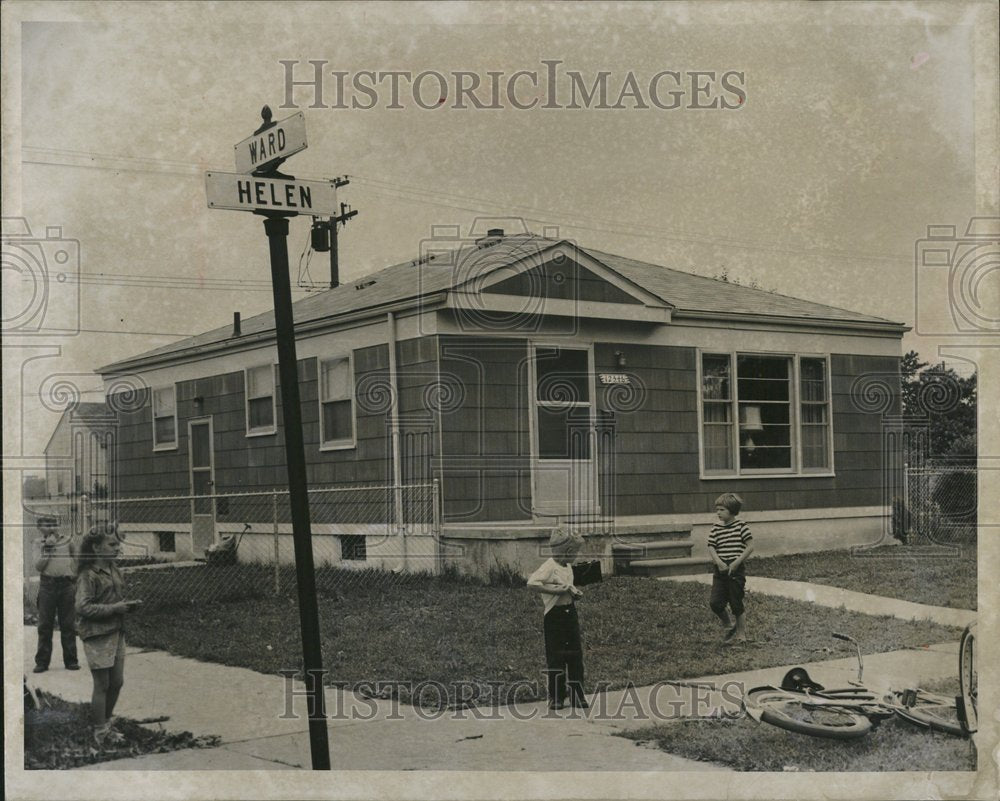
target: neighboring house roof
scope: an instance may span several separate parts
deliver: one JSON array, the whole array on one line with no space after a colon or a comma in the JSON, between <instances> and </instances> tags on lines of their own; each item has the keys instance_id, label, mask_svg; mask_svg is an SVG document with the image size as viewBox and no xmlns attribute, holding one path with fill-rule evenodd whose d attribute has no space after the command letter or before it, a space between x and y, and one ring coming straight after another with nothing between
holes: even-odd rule
<instances>
[{"instance_id":1,"label":"neighboring house roof","mask_svg":"<svg viewBox=\"0 0 1000 801\"><path fill-rule=\"evenodd\" d=\"M323 321L391 308L403 308L475 282L486 274L561 244L573 247L660 299L674 310L676 315L748 315L771 319L786 318L799 322L808 321L862 325L901 331L906 327L900 323L640 261L530 234L504 236L486 249L472 245L429 252L433 255L396 264L343 285L300 299L292 305L295 324ZM234 337L231 324L157 348L97 369L99 373L116 373L174 356L193 355L229 344L241 344L254 335L265 335L275 330L273 310L241 321L241 337ZM475 263L475 269L463 271L462 264Z\"/></svg>"},{"instance_id":2,"label":"neighboring house roof","mask_svg":"<svg viewBox=\"0 0 1000 801\"><path fill-rule=\"evenodd\" d=\"M113 413L106 403L102 402L79 402L66 409L64 413L70 413L73 418L86 419L92 418L96 421L100 421L104 418L113 417Z\"/></svg>"},{"instance_id":3,"label":"neighboring house roof","mask_svg":"<svg viewBox=\"0 0 1000 801\"><path fill-rule=\"evenodd\" d=\"M105 402L82 402L78 401L64 409L43 451L47 456L56 442L57 436L68 422L80 423L84 426L104 427L116 421L116 416L110 407Z\"/></svg>"}]
</instances>

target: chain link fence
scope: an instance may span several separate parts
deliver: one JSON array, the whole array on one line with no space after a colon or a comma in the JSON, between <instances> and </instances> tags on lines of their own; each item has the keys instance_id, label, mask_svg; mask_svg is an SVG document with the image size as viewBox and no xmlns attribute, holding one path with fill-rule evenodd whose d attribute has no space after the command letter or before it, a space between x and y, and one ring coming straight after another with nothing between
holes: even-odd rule
<instances>
[{"instance_id":1,"label":"chain link fence","mask_svg":"<svg viewBox=\"0 0 1000 801\"><path fill-rule=\"evenodd\" d=\"M933 463L918 467L904 466L905 503L903 509L894 509L895 523L905 534L908 542L951 546L976 543L977 529L977 471L975 466Z\"/></svg>"},{"instance_id":2,"label":"chain link fence","mask_svg":"<svg viewBox=\"0 0 1000 801\"><path fill-rule=\"evenodd\" d=\"M42 515L55 515L63 535L78 538L95 523L116 521L123 544L119 565L125 572L130 596L143 599L145 609L296 594L295 557L288 491L218 494L91 500L86 497L31 505L25 508L25 592L26 614L34 612L33 569L31 551L35 520ZM308 490L317 592L331 596L358 584L394 582L414 573L436 573L441 571L440 498L438 481L419 484L328 487Z\"/></svg>"}]
</instances>

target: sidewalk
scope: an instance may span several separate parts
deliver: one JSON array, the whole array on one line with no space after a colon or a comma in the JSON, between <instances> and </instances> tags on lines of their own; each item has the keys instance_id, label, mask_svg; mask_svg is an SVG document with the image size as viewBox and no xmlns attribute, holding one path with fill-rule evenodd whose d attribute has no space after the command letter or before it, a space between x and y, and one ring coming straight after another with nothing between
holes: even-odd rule
<instances>
[{"instance_id":1,"label":"sidewalk","mask_svg":"<svg viewBox=\"0 0 1000 801\"><path fill-rule=\"evenodd\" d=\"M970 610L932 606L881 596L877 596L826 585L761 577L750 575L747 579L747 591L811 602L824 606L838 608L842 606L849 610L868 614L887 615L906 620L925 619L944 625L962 628L975 621L977 612ZM709 585L713 582L711 574L663 577L660 581L692 581Z\"/></svg>"},{"instance_id":2,"label":"sidewalk","mask_svg":"<svg viewBox=\"0 0 1000 801\"><path fill-rule=\"evenodd\" d=\"M365 770L674 771L729 769L679 757L611 735L617 731L690 717L738 713L743 689L779 682L791 665L607 692L592 699L588 718L581 712L549 712L544 701L506 707L429 712L388 700L373 700L330 687L325 694L333 769ZM116 713L135 719L169 715L164 729L221 737L219 748L193 749L102 763L88 770L273 770L309 767L308 723L302 684L294 681L289 702L289 686L282 677L174 656L165 652L128 648L124 689ZM957 642L865 656L865 680L908 687L957 674ZM36 630L25 626L25 672L30 685L72 701L89 701L91 682L87 671L71 672L56 668L40 675L31 673ZM753 579L753 591L786 594L827 605L856 604L858 593L794 582ZM810 676L832 687L855 677L857 665L854 657L807 663ZM899 601L883 606L884 599L861 595L867 602L857 610L911 618L938 615L942 610ZM61 665L61 654L53 653L52 665ZM939 622L965 625L947 617ZM293 717L287 717L286 703L290 703ZM943 610L969 616L964 610Z\"/></svg>"}]
</instances>

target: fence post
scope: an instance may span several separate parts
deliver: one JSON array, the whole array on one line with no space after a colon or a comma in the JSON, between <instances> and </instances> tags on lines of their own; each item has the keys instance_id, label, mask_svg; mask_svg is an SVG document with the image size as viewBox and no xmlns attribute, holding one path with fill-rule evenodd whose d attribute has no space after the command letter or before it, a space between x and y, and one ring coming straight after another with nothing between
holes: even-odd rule
<instances>
[{"instance_id":1,"label":"fence post","mask_svg":"<svg viewBox=\"0 0 1000 801\"><path fill-rule=\"evenodd\" d=\"M432 479L432 497L431 501L432 509L432 536L434 539L436 572L439 574L443 572L443 563L444 553L443 544L441 540L441 524L439 502L439 497L440 487L438 478Z\"/></svg>"},{"instance_id":2,"label":"fence post","mask_svg":"<svg viewBox=\"0 0 1000 801\"><path fill-rule=\"evenodd\" d=\"M273 535L274 561L274 588L276 596L280 594L280 553L279 538L277 493L272 493L272 513Z\"/></svg>"},{"instance_id":3,"label":"fence post","mask_svg":"<svg viewBox=\"0 0 1000 801\"><path fill-rule=\"evenodd\" d=\"M81 536L88 532L92 524L90 521L91 513L88 494L79 495L80 523L80 532Z\"/></svg>"},{"instance_id":4,"label":"fence post","mask_svg":"<svg viewBox=\"0 0 1000 801\"><path fill-rule=\"evenodd\" d=\"M909 463L904 460L903 469L903 486L902 490L903 500L903 507L900 523L902 527L903 541L908 542L910 538L913 518L913 506L911 502L909 475Z\"/></svg>"}]
</instances>

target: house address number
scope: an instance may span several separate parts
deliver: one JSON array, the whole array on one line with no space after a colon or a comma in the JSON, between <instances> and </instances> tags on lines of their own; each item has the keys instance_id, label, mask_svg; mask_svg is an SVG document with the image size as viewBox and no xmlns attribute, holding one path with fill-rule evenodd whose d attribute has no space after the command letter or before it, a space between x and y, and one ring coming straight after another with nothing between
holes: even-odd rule
<instances>
[{"instance_id":1,"label":"house address number","mask_svg":"<svg viewBox=\"0 0 1000 801\"><path fill-rule=\"evenodd\" d=\"M599 379L601 384L605 385L614 384L631 384L628 374L598 374Z\"/></svg>"}]
</instances>

